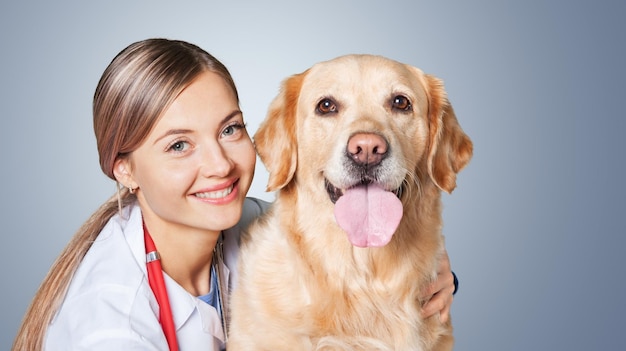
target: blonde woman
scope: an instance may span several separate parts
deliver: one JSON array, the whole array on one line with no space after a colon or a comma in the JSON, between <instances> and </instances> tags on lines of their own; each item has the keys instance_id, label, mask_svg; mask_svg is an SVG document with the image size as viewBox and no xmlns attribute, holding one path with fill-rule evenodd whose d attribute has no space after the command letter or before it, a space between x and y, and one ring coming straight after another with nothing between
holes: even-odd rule
<instances>
[{"instance_id":1,"label":"blonde woman","mask_svg":"<svg viewBox=\"0 0 626 351\"><path fill-rule=\"evenodd\" d=\"M13 350L217 350L226 348L228 291L236 281L236 266L239 232L253 219L263 213L269 203L245 197L253 178L255 163L254 147L246 130L235 85L226 67L204 50L187 42L164 39L148 39L130 45L117 55L103 73L94 95L93 117L101 168L106 175L118 183L118 192L98 209L78 231L51 268L28 309L13 345ZM446 256L439 278L425 295L435 295L423 312L427 315L441 311L445 319L452 302L453 278Z\"/></svg>"}]
</instances>

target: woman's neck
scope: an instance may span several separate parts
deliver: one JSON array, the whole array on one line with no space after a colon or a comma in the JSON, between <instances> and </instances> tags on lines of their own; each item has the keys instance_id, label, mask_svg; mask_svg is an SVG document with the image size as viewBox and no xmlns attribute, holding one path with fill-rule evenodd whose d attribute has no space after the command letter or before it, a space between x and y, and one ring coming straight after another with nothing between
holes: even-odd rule
<instances>
[{"instance_id":1,"label":"woman's neck","mask_svg":"<svg viewBox=\"0 0 626 351\"><path fill-rule=\"evenodd\" d=\"M214 249L221 233L203 230L196 230L189 228L182 229L178 226L174 227L163 223L155 223L145 218L145 224L149 231L161 258L161 263L163 270L167 274L192 295L197 296L208 294L210 287L211 266Z\"/></svg>"}]
</instances>

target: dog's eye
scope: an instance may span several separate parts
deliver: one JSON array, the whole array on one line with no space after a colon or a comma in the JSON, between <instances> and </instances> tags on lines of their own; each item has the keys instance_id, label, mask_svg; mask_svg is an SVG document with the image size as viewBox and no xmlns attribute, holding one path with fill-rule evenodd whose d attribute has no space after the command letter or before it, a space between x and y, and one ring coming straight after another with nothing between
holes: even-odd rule
<instances>
[{"instance_id":1,"label":"dog's eye","mask_svg":"<svg viewBox=\"0 0 626 351\"><path fill-rule=\"evenodd\" d=\"M402 95L398 95L393 98L392 104L392 108L395 109L403 111L410 111L412 110L412 106L410 101L407 97Z\"/></svg>"},{"instance_id":2,"label":"dog's eye","mask_svg":"<svg viewBox=\"0 0 626 351\"><path fill-rule=\"evenodd\" d=\"M325 114L336 113L337 111L337 107L336 103L332 100L327 98L325 98L318 103L316 110L317 113L321 114Z\"/></svg>"}]
</instances>

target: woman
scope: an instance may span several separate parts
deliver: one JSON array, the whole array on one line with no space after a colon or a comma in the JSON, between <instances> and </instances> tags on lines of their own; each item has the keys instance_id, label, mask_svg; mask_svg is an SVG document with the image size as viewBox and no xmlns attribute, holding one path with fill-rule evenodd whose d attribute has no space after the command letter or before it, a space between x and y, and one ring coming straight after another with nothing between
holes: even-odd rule
<instances>
[{"instance_id":1,"label":"woman","mask_svg":"<svg viewBox=\"0 0 626 351\"><path fill-rule=\"evenodd\" d=\"M148 39L130 45L117 55L103 73L94 96L93 117L101 168L106 175L118 183L118 193L99 208L78 231L52 267L27 311L12 350L64 350L69 349L102 350L174 350L223 349L226 341L227 309L223 307L222 297L234 283L239 231L268 207L264 201L245 198L254 174L255 152L240 111L236 87L226 67L205 51L192 44L164 39ZM423 294L435 296L423 311L427 315L442 311L442 318L447 318L454 288L448 260L445 256L439 279Z\"/></svg>"}]
</instances>

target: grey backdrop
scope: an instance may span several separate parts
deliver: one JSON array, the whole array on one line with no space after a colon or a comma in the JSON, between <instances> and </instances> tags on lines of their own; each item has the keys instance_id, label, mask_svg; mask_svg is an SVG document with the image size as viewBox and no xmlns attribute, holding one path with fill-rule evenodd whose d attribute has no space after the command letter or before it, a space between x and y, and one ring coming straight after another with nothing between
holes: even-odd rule
<instances>
[{"instance_id":1,"label":"grey backdrop","mask_svg":"<svg viewBox=\"0 0 626 351\"><path fill-rule=\"evenodd\" d=\"M230 68L239 87L244 112L253 133L283 78L301 71L316 62L347 53L378 53L416 66L443 79L462 126L475 142L475 156L469 167L460 174L458 190L444 198L445 234L453 268L462 281L452 309L458 350L625 350L624 327L626 276L624 270L625 229L623 136L626 131L623 110L625 95L625 3L621 1L313 1L308 2L214 1L116 1L1 2L0 9L0 115L0 139L7 148L1 154L0 220L1 314L0 349L8 350L27 306L54 258L85 219L114 191L114 184L100 173L91 122L91 99L99 76L116 53L131 42L150 37L168 37L195 42L218 57ZM250 195L272 200L272 194L263 193L267 175L260 163Z\"/></svg>"}]
</instances>

